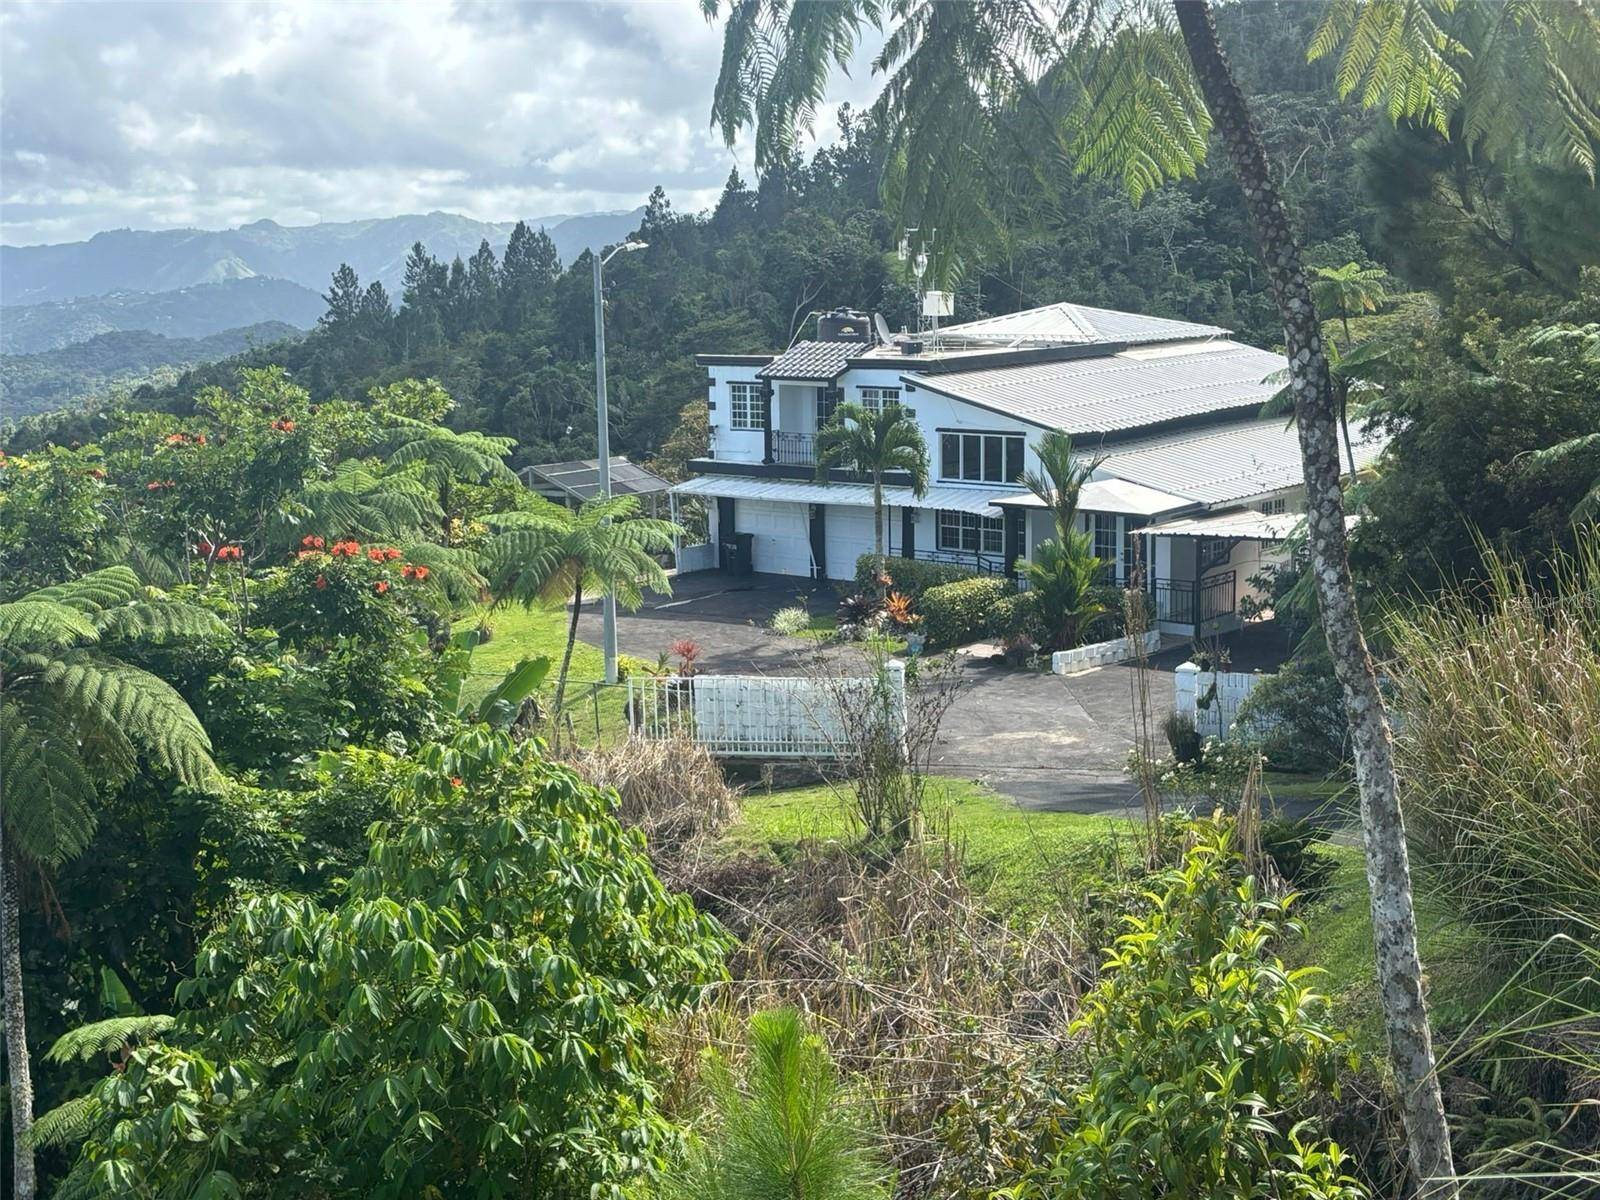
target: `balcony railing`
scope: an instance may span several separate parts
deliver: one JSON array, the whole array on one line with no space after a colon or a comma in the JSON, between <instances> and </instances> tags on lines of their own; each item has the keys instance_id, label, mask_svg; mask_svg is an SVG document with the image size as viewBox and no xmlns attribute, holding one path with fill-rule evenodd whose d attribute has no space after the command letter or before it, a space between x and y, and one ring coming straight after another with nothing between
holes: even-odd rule
<instances>
[{"instance_id":1,"label":"balcony railing","mask_svg":"<svg viewBox=\"0 0 1600 1200\"><path fill-rule=\"evenodd\" d=\"M1230 570L1206 577L1197 585L1193 580L1156 579L1153 583L1156 620L1198 627L1209 621L1233 614L1236 607L1236 573Z\"/></svg>"},{"instance_id":2,"label":"balcony railing","mask_svg":"<svg viewBox=\"0 0 1600 1200\"><path fill-rule=\"evenodd\" d=\"M816 462L816 438L813 434L779 431L774 431L772 435L773 462L780 465L803 466L814 466Z\"/></svg>"}]
</instances>

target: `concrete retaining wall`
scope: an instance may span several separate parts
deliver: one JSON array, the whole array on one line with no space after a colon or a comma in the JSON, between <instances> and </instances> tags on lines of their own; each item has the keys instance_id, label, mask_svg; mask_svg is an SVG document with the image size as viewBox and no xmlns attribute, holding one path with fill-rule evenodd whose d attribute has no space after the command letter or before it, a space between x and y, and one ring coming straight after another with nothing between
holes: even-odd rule
<instances>
[{"instance_id":1,"label":"concrete retaining wall","mask_svg":"<svg viewBox=\"0 0 1600 1200\"><path fill-rule=\"evenodd\" d=\"M1058 674L1069 674L1097 667L1120 663L1136 657L1134 644L1127 636L1109 641L1082 646L1070 650L1054 652L1051 657L1052 672ZM1156 653L1160 645L1160 632L1151 629L1144 636L1144 650L1147 656Z\"/></svg>"}]
</instances>

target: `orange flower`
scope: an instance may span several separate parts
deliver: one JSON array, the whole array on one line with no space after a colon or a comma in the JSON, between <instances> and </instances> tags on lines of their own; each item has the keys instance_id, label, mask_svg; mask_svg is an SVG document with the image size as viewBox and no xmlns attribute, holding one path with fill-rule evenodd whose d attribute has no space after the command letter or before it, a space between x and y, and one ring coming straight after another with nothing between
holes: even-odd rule
<instances>
[{"instance_id":1,"label":"orange flower","mask_svg":"<svg viewBox=\"0 0 1600 1200\"><path fill-rule=\"evenodd\" d=\"M207 437L203 432L194 436L195 443L202 446L207 444Z\"/></svg>"},{"instance_id":2,"label":"orange flower","mask_svg":"<svg viewBox=\"0 0 1600 1200\"><path fill-rule=\"evenodd\" d=\"M322 550L325 544L323 537L311 535L302 539L302 546L311 549Z\"/></svg>"},{"instance_id":3,"label":"orange flower","mask_svg":"<svg viewBox=\"0 0 1600 1200\"><path fill-rule=\"evenodd\" d=\"M325 575L320 574L316 577L315 586L319 591L327 587L327 581Z\"/></svg>"},{"instance_id":4,"label":"orange flower","mask_svg":"<svg viewBox=\"0 0 1600 1200\"><path fill-rule=\"evenodd\" d=\"M369 560L380 563L385 560L385 555L383 550L379 548L370 548L367 553Z\"/></svg>"},{"instance_id":5,"label":"orange flower","mask_svg":"<svg viewBox=\"0 0 1600 1200\"><path fill-rule=\"evenodd\" d=\"M453 776L450 781L452 788L458 789L464 786L462 778L458 776Z\"/></svg>"},{"instance_id":6,"label":"orange flower","mask_svg":"<svg viewBox=\"0 0 1600 1200\"><path fill-rule=\"evenodd\" d=\"M209 556L214 547L208 540L203 539L196 544L194 548L196 553L202 556Z\"/></svg>"},{"instance_id":7,"label":"orange flower","mask_svg":"<svg viewBox=\"0 0 1600 1200\"><path fill-rule=\"evenodd\" d=\"M376 593L381 595L387 592L390 588L390 584L385 580L379 580L374 585L374 589Z\"/></svg>"},{"instance_id":8,"label":"orange flower","mask_svg":"<svg viewBox=\"0 0 1600 1200\"><path fill-rule=\"evenodd\" d=\"M342 540L334 543L329 553L338 557L354 557L360 550L359 543L353 540Z\"/></svg>"},{"instance_id":9,"label":"orange flower","mask_svg":"<svg viewBox=\"0 0 1600 1200\"><path fill-rule=\"evenodd\" d=\"M183 444L188 440L185 434L180 432L176 432L169 435L165 438L166 445L172 445Z\"/></svg>"},{"instance_id":10,"label":"orange flower","mask_svg":"<svg viewBox=\"0 0 1600 1200\"><path fill-rule=\"evenodd\" d=\"M384 560L389 561L399 560L402 556L402 552L398 548L392 547L385 547L382 552Z\"/></svg>"}]
</instances>

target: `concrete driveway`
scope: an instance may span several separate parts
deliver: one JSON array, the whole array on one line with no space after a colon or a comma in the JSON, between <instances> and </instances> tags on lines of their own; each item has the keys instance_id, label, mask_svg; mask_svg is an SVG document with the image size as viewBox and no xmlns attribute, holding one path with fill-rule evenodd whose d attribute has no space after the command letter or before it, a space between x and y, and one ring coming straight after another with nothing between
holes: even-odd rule
<instances>
[{"instance_id":1,"label":"concrete driveway","mask_svg":"<svg viewBox=\"0 0 1600 1200\"><path fill-rule=\"evenodd\" d=\"M963 669L963 690L945 715L932 764L940 773L980 780L1027 809L1138 814L1141 802L1123 768L1135 735L1134 665L1103 667L1072 676L1018 672L970 659ZM624 653L653 661L680 638L690 638L702 646L701 669L719 673L795 674L821 659L843 673L860 668L860 650L775 636L766 626L777 609L799 603L814 613L831 612L839 595L834 583L784 576L756 575L740 578L710 571L675 579L672 596L651 596L639 611L618 614L619 648ZM1171 644L1151 660L1148 685L1152 718L1157 723L1173 703L1172 669L1189 656L1192 647L1185 641ZM1269 669L1283 651L1262 632L1237 638L1231 670ZM590 603L580 615L579 637L595 645L602 639L598 605Z\"/></svg>"}]
</instances>

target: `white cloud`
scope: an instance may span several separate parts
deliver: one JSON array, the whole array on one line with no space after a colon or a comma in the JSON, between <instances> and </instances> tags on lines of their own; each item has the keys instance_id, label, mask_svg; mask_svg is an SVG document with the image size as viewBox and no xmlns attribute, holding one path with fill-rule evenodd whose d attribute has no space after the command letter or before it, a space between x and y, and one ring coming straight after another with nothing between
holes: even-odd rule
<instances>
[{"instance_id":1,"label":"white cloud","mask_svg":"<svg viewBox=\"0 0 1600 1200\"><path fill-rule=\"evenodd\" d=\"M11 244L80 238L110 227L224 226L265 217L285 223L359 218L438 208L492 220L637 205L660 182L681 211L710 204L735 162L749 178L748 145L731 152L707 123L720 54L720 29L706 25L696 1L527 4L408 0L402 3L156 3L15 5L0 13L0 226ZM835 99L863 103L876 92L861 54L853 78L840 78ZM834 136L831 105L818 133L826 140Z\"/></svg>"}]
</instances>

